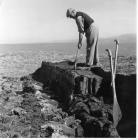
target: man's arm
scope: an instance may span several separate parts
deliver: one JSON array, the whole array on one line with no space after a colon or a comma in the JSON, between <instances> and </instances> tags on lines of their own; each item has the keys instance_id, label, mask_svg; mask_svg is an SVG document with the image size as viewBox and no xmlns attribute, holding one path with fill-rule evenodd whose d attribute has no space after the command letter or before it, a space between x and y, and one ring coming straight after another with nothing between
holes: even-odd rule
<instances>
[{"instance_id":1,"label":"man's arm","mask_svg":"<svg viewBox=\"0 0 138 140\"><path fill-rule=\"evenodd\" d=\"M82 46L83 35L84 34L79 32L79 37L78 48L80 49Z\"/></svg>"},{"instance_id":2,"label":"man's arm","mask_svg":"<svg viewBox=\"0 0 138 140\"><path fill-rule=\"evenodd\" d=\"M77 17L76 21L78 28L79 33L79 37L78 48L80 49L82 47L82 43L84 31L84 19L80 16L78 17Z\"/></svg>"}]
</instances>

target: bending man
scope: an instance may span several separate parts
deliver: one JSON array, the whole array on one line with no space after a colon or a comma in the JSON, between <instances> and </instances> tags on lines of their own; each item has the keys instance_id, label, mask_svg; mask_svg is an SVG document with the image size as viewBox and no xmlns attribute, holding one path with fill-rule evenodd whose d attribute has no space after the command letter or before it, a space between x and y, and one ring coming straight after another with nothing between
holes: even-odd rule
<instances>
[{"instance_id":1,"label":"bending man","mask_svg":"<svg viewBox=\"0 0 138 140\"><path fill-rule=\"evenodd\" d=\"M67 8L66 16L71 18L75 20L78 27L79 37L78 46L79 50L82 46L82 41L84 33L85 35L87 40L86 57L86 64L90 66L94 65L98 65L99 61L98 52L98 48L97 48L99 32L97 27L96 27L93 19L85 13L78 11L74 10L76 9L69 8L68 10Z\"/></svg>"}]
</instances>

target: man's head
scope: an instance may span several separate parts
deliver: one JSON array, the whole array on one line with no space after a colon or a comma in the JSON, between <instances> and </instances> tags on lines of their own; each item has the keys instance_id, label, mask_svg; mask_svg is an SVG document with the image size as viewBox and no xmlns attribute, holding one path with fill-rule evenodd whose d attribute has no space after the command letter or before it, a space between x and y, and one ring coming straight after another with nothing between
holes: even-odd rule
<instances>
[{"instance_id":1,"label":"man's head","mask_svg":"<svg viewBox=\"0 0 138 140\"><path fill-rule=\"evenodd\" d=\"M70 9L67 9L66 16L71 18L75 18L76 14L76 10L72 8L68 8Z\"/></svg>"}]
</instances>

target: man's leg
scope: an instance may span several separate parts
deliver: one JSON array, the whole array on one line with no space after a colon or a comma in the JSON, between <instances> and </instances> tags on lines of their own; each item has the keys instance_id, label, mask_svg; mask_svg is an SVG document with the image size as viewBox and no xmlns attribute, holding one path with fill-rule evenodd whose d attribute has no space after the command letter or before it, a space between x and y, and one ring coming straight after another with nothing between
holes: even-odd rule
<instances>
[{"instance_id":1,"label":"man's leg","mask_svg":"<svg viewBox=\"0 0 138 140\"><path fill-rule=\"evenodd\" d=\"M89 41L89 43L90 47L89 45L90 49L89 64L90 65L95 65L99 62L98 51L98 46L97 48L98 40L98 31L97 27L93 26L91 28L91 32L89 38L90 43Z\"/></svg>"},{"instance_id":2,"label":"man's leg","mask_svg":"<svg viewBox=\"0 0 138 140\"><path fill-rule=\"evenodd\" d=\"M90 66L93 65L94 60L95 48L95 44L94 46L95 42L94 44L94 39L95 38L91 37L91 43L90 47L89 45L90 49L89 62L88 62Z\"/></svg>"},{"instance_id":3,"label":"man's leg","mask_svg":"<svg viewBox=\"0 0 138 140\"><path fill-rule=\"evenodd\" d=\"M97 39L95 47L94 60L93 65L97 65L99 63L99 59L98 46L98 39Z\"/></svg>"},{"instance_id":4,"label":"man's leg","mask_svg":"<svg viewBox=\"0 0 138 140\"><path fill-rule=\"evenodd\" d=\"M90 52L90 47L87 42L86 54L86 64L89 65Z\"/></svg>"}]
</instances>

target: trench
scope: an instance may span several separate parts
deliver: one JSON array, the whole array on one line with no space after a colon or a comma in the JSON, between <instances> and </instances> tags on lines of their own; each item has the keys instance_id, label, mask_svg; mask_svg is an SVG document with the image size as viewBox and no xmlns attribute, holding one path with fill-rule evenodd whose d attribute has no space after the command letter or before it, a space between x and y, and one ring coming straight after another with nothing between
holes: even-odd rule
<instances>
[{"instance_id":1,"label":"trench","mask_svg":"<svg viewBox=\"0 0 138 140\"><path fill-rule=\"evenodd\" d=\"M37 81L43 83L43 89L48 86L53 94L53 98L57 100L60 104L64 111L70 114L75 114L76 118L81 120L81 123L84 130L84 137L136 137L136 74L128 75L123 75L117 74L115 84L116 82L116 89L118 102L122 111L122 118L119 122L117 128L114 128L113 123L112 109L113 97L111 87L111 76L110 72L105 71L99 67L95 67L90 70L83 64L78 64L79 69L76 71L73 70L73 64L69 62L66 61L58 63L54 63L42 62L42 66L32 74L32 78Z\"/></svg>"}]
</instances>

